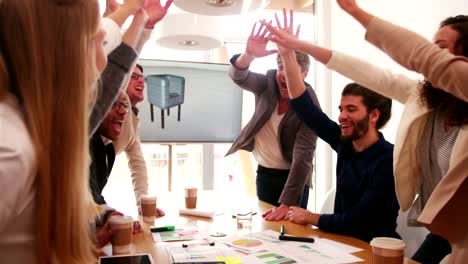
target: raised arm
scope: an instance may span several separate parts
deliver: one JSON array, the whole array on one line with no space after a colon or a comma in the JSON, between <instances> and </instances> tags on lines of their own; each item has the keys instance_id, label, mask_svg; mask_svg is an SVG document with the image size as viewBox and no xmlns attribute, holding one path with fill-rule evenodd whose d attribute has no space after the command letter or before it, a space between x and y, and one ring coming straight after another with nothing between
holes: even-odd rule
<instances>
[{"instance_id":1,"label":"raised arm","mask_svg":"<svg viewBox=\"0 0 468 264\"><path fill-rule=\"evenodd\" d=\"M238 57L234 63L234 65L240 69L245 69L249 67L252 61L256 58L267 56L273 54L277 52L276 50L267 50L266 48L268 41L266 36L267 32L267 28L261 24L255 23L252 28L251 34L248 38L246 46L245 52ZM255 28L259 25L258 29Z\"/></svg>"},{"instance_id":2,"label":"raised arm","mask_svg":"<svg viewBox=\"0 0 468 264\"><path fill-rule=\"evenodd\" d=\"M300 25L298 26L295 34L293 34L293 11L290 9L289 23L287 14L286 9L283 9L283 14L285 25L281 25L281 23L277 15L275 13L276 22L277 24L275 28L272 24L268 24L264 21L259 21L267 28L269 32L268 39L276 43L281 46L289 49L298 50L302 52L310 55L320 62L324 64L328 63L332 55L330 50L326 49L303 40L300 40L298 36L299 36Z\"/></svg>"},{"instance_id":3,"label":"raised arm","mask_svg":"<svg viewBox=\"0 0 468 264\"><path fill-rule=\"evenodd\" d=\"M356 0L337 0L338 5L346 12L356 19L363 27L367 28L368 25L373 18L374 16L371 14L362 9L357 5Z\"/></svg>"},{"instance_id":4,"label":"raised arm","mask_svg":"<svg viewBox=\"0 0 468 264\"><path fill-rule=\"evenodd\" d=\"M270 55L276 53L278 50L267 50L266 46L268 42L268 38L266 37L267 31L266 27L259 23L255 23L252 28L250 36L248 38L245 51L239 55L235 55L230 59L231 65L229 71L229 75L233 81L243 89L250 91L256 94L261 93L265 87L266 79L266 75L250 72L248 68L254 59ZM259 26L257 30L257 25Z\"/></svg>"},{"instance_id":5,"label":"raised arm","mask_svg":"<svg viewBox=\"0 0 468 264\"><path fill-rule=\"evenodd\" d=\"M441 89L463 100L468 102L468 89L466 84L468 83L468 58L463 56L455 56L446 49L442 49L415 33L375 17L368 26L366 36L367 41L371 43L386 53L401 65L409 69L420 73L424 75L426 79L432 83L433 87Z\"/></svg>"},{"instance_id":6,"label":"raised arm","mask_svg":"<svg viewBox=\"0 0 468 264\"><path fill-rule=\"evenodd\" d=\"M129 16L133 15L140 8L145 4L146 0L125 0L123 4L119 6L116 2L112 0L108 0L106 3L106 11L104 15L111 19L121 28L123 24Z\"/></svg>"},{"instance_id":7,"label":"raised arm","mask_svg":"<svg viewBox=\"0 0 468 264\"><path fill-rule=\"evenodd\" d=\"M122 41L134 49L136 49L136 47L141 36L141 34L143 30L143 26L146 22L148 18L148 16L144 10L142 9L138 9L135 13L133 20L129 27L125 32L122 38Z\"/></svg>"},{"instance_id":8,"label":"raised arm","mask_svg":"<svg viewBox=\"0 0 468 264\"><path fill-rule=\"evenodd\" d=\"M147 0L144 6L145 10L148 15L148 19L145 25L142 33L136 47L136 50L139 54L143 48L144 44L148 41L151 35L155 25L163 19L167 14L169 8L174 0L168 0L164 6L161 5L160 0Z\"/></svg>"},{"instance_id":9,"label":"raised arm","mask_svg":"<svg viewBox=\"0 0 468 264\"><path fill-rule=\"evenodd\" d=\"M340 140L340 127L323 113L318 105L311 98L302 78L302 71L296 59L296 55L293 49L286 45L282 45L277 42L278 50L281 56L287 84L289 96L291 100L291 105L300 119L321 138L328 143L335 149ZM296 40L300 30L296 30L295 36L293 33L293 14L290 10L290 15L288 20L286 9L283 9L283 25L276 14L275 16L278 29L277 30L272 27L267 25L263 22L264 25L270 29L273 35L280 33L285 36L293 36Z\"/></svg>"},{"instance_id":10,"label":"raised arm","mask_svg":"<svg viewBox=\"0 0 468 264\"><path fill-rule=\"evenodd\" d=\"M145 25L146 30L147 29L153 29L155 25L155 24L162 20L167 14L167 12L173 1L174 0L168 0L163 7L162 4L161 6L160 0L147 0L146 4L145 2L144 8L148 14L149 18Z\"/></svg>"},{"instance_id":11,"label":"raised arm","mask_svg":"<svg viewBox=\"0 0 468 264\"><path fill-rule=\"evenodd\" d=\"M137 54L134 49L137 44L139 36L148 16L144 12L141 8L135 15L131 25L122 38L123 43L116 49L109 54L108 59L108 63L104 71L101 75L102 88L97 98L90 117L90 135L92 135L106 114L117 95L119 90L125 82L125 76L133 69L132 66L135 62L137 58Z\"/></svg>"},{"instance_id":12,"label":"raised arm","mask_svg":"<svg viewBox=\"0 0 468 264\"><path fill-rule=\"evenodd\" d=\"M331 69L345 76L366 87L400 102L405 103L409 95L416 90L418 84L418 80L413 80L403 75L398 74L394 74L390 71L378 67L363 60L318 46L306 41L298 39L297 34L295 36L291 31L286 30L284 26L273 27L272 25L265 25L271 33L269 39L275 42L280 46L299 50L308 54ZM292 94L292 98L299 96L303 93L302 89L296 88L296 92ZM283 11L285 18L287 14Z\"/></svg>"},{"instance_id":13,"label":"raised arm","mask_svg":"<svg viewBox=\"0 0 468 264\"><path fill-rule=\"evenodd\" d=\"M446 91L463 100L468 102L468 89L465 87L468 82L468 58L451 54L448 50L442 49L415 33L406 29L399 27L372 15L363 10L357 5L355 0L337 0L338 4L348 13L363 25L367 30L366 39L371 43L386 53L401 65L409 69L423 74L427 80L431 82L433 86Z\"/></svg>"}]
</instances>

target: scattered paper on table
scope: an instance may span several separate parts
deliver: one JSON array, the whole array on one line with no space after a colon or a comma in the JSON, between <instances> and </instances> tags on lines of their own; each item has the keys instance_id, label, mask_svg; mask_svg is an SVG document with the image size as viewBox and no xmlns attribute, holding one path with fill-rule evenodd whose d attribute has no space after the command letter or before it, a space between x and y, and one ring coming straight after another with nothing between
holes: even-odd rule
<instances>
[{"instance_id":1,"label":"scattered paper on table","mask_svg":"<svg viewBox=\"0 0 468 264\"><path fill-rule=\"evenodd\" d=\"M232 264L238 263L240 262L235 262L239 257L239 253L222 244L215 244L214 246L199 244L191 244L184 248L182 245L169 246L166 249L173 263L196 262L201 262L216 261L220 258L226 258L230 260Z\"/></svg>"},{"instance_id":2,"label":"scattered paper on table","mask_svg":"<svg viewBox=\"0 0 468 264\"><path fill-rule=\"evenodd\" d=\"M321 243L326 243L334 247L338 248L342 251L348 253L353 253L357 252L362 251L364 250L361 248L355 247L342 243L332 240L324 238L320 238Z\"/></svg>"},{"instance_id":3,"label":"scattered paper on table","mask_svg":"<svg viewBox=\"0 0 468 264\"><path fill-rule=\"evenodd\" d=\"M198 238L198 231L196 230L192 230L176 229L172 231L156 232L152 233L154 241L157 242L181 241L193 240Z\"/></svg>"},{"instance_id":4,"label":"scattered paper on table","mask_svg":"<svg viewBox=\"0 0 468 264\"><path fill-rule=\"evenodd\" d=\"M220 241L230 247L247 255L241 257L243 263L261 264L264 263L287 264L292 263L318 263L331 264L348 263L362 261L361 259L349 253L361 250L341 243L330 243L330 240L326 240L317 238L314 243L307 243L291 241L282 241L278 239L279 233L272 230L267 230L259 233L252 233L247 235L227 238ZM274 258L275 262L271 262Z\"/></svg>"}]
</instances>

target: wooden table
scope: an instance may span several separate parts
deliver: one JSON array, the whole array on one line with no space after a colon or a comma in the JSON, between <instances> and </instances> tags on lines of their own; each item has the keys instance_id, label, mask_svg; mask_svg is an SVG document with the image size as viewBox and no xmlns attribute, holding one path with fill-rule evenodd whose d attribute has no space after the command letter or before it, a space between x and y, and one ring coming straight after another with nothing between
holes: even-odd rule
<instances>
[{"instance_id":1,"label":"wooden table","mask_svg":"<svg viewBox=\"0 0 468 264\"><path fill-rule=\"evenodd\" d=\"M294 236L311 237L316 236L321 238L325 238L363 249L363 250L352 254L364 260L359 263L372 263L372 252L369 244L361 240L348 236L326 233L318 229L292 223L288 221L265 221L261 216L262 213L273 206L252 198L251 197L249 206L258 213L253 217L252 227L247 229L237 227L236 219L231 216L236 207L232 204L241 204L245 205L249 201L231 201L232 203L219 207L224 214L215 216L213 219L180 215L177 210L183 206L183 198L175 199L173 194L169 194L162 199L158 196L158 206L166 212L166 216L162 217L156 219L153 225L158 226L175 225L176 227L191 226L195 226L203 237L216 232L222 232L227 234L227 236L247 234L251 232L260 232L269 229L271 229L279 232L281 225L285 225L286 233ZM156 264L167 264L171 263L170 259L165 249L166 246L174 242L161 242L155 243L149 228L151 226L140 221L145 231L133 236L132 253L150 253ZM226 202L214 195L206 195L199 198L198 206L208 203L213 204ZM105 255L111 254L111 248L109 244L103 251ZM405 264L416 264L410 260L405 259Z\"/></svg>"},{"instance_id":2,"label":"wooden table","mask_svg":"<svg viewBox=\"0 0 468 264\"><path fill-rule=\"evenodd\" d=\"M339 242L363 249L364 250L353 254L365 261L360 263L372 263L372 254L370 245L363 241L351 237L326 233L318 229L292 223L288 221L264 221L261 214L272 206L266 203L254 200L251 206L257 213L253 217L252 228L238 228L236 220L232 215L236 208L229 209L230 205L222 208L223 214L215 216L213 219L179 215L178 210L182 205L169 198L164 198L171 202L172 206L158 206L166 212L166 216L155 219L154 226L176 225L176 227L188 226L196 226L198 233L204 236L208 236L216 232L222 232L227 234L227 236L247 234L251 232L258 232L271 229L279 232L281 225L285 225L286 233L289 235L307 237L317 236L321 238L327 238ZM142 224L144 232L134 235L132 249L132 253L150 253L157 264L166 264L171 263L170 259L165 249L166 246L174 242L162 242L154 243L152 235L149 229L150 225L146 224ZM217 199L213 197L204 197L212 203ZM110 246L103 252L110 255ZM199 206L203 201L203 197L199 197ZM236 203L243 203L238 201Z\"/></svg>"}]
</instances>

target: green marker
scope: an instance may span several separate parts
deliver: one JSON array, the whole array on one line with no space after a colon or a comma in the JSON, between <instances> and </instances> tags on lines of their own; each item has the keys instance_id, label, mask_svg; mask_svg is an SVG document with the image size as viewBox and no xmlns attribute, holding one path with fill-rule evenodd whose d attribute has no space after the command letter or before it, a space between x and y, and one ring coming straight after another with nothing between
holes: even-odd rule
<instances>
[{"instance_id":1,"label":"green marker","mask_svg":"<svg viewBox=\"0 0 468 264\"><path fill-rule=\"evenodd\" d=\"M165 226L161 227L152 227L150 228L151 232L158 232L171 231L175 230L175 226Z\"/></svg>"},{"instance_id":2,"label":"green marker","mask_svg":"<svg viewBox=\"0 0 468 264\"><path fill-rule=\"evenodd\" d=\"M280 235L283 236L285 231L284 225L281 225L280 230Z\"/></svg>"}]
</instances>

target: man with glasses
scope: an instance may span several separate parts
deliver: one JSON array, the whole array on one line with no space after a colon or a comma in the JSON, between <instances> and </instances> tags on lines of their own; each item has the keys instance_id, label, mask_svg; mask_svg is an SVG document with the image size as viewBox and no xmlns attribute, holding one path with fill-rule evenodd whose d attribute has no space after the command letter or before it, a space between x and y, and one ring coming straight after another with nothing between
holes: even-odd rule
<instances>
[{"instance_id":1,"label":"man with glasses","mask_svg":"<svg viewBox=\"0 0 468 264\"><path fill-rule=\"evenodd\" d=\"M128 166L131 172L131 177L133 185L137 206L139 206L139 199L141 195L148 194L148 180L146 163L143 157L139 135L140 121L138 117L138 111L137 104L144 100L144 89L145 85L143 71L143 67L137 63L131 75L126 91L130 104L131 112L125 119L122 126L122 131L119 137L113 142L116 155L117 155L124 151L126 153L128 161ZM158 208L156 208L155 216L163 216L164 212Z\"/></svg>"},{"instance_id":2,"label":"man with glasses","mask_svg":"<svg viewBox=\"0 0 468 264\"><path fill-rule=\"evenodd\" d=\"M130 106L127 100L125 92L120 91L119 95L104 119L99 126L97 130L90 139L90 152L92 160L90 168L90 187L94 200L98 204L107 204L102 194L102 191L107 183L110 174L112 169L115 158L115 153L114 146L112 142L118 138L121 133L122 127L125 117L130 110Z\"/></svg>"}]
</instances>

